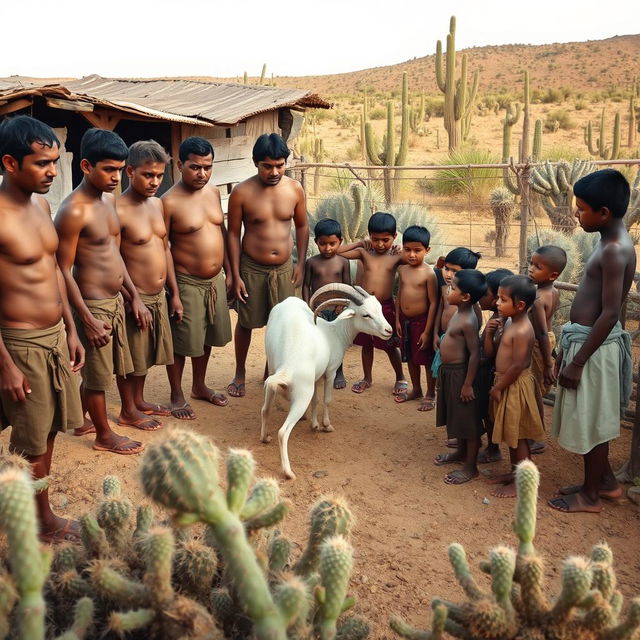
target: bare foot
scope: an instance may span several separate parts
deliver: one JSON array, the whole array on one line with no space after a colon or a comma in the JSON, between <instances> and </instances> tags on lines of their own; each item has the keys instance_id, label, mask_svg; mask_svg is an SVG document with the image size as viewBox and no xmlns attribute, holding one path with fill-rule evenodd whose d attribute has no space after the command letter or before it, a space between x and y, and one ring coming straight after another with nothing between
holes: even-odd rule
<instances>
[{"instance_id":1,"label":"bare foot","mask_svg":"<svg viewBox=\"0 0 640 640\"><path fill-rule=\"evenodd\" d=\"M475 473L463 469L450 472L444 477L444 483L451 485L457 485L465 483L470 481L479 476L477 469Z\"/></svg>"},{"instance_id":2,"label":"bare foot","mask_svg":"<svg viewBox=\"0 0 640 640\"><path fill-rule=\"evenodd\" d=\"M514 473L508 473L506 474L501 474L493 476L488 477L485 481L489 484L509 484L514 482Z\"/></svg>"},{"instance_id":3,"label":"bare foot","mask_svg":"<svg viewBox=\"0 0 640 640\"><path fill-rule=\"evenodd\" d=\"M352 385L351 390L355 393L359 394L363 393L367 389L368 389L372 386L372 382L364 379L357 382Z\"/></svg>"},{"instance_id":4,"label":"bare foot","mask_svg":"<svg viewBox=\"0 0 640 640\"><path fill-rule=\"evenodd\" d=\"M192 390L191 397L193 399L197 399L206 401L216 406L223 407L229 403L228 397L221 393L217 393L212 389L206 387L201 390Z\"/></svg>"},{"instance_id":5,"label":"bare foot","mask_svg":"<svg viewBox=\"0 0 640 640\"><path fill-rule=\"evenodd\" d=\"M517 495L517 490L515 482L511 482L498 487L493 491L492 491L491 495L501 498L515 498Z\"/></svg>"},{"instance_id":6,"label":"bare foot","mask_svg":"<svg viewBox=\"0 0 640 640\"><path fill-rule=\"evenodd\" d=\"M595 502L590 501L583 493L579 492L550 500L548 503L551 507L562 512L569 513L583 512L598 513L602 511L602 506L599 500Z\"/></svg>"},{"instance_id":7,"label":"bare foot","mask_svg":"<svg viewBox=\"0 0 640 640\"><path fill-rule=\"evenodd\" d=\"M419 406L417 410L422 412L434 410L436 405L436 401L435 397L425 396L421 401Z\"/></svg>"},{"instance_id":8,"label":"bare foot","mask_svg":"<svg viewBox=\"0 0 640 640\"><path fill-rule=\"evenodd\" d=\"M73 436L81 436L95 433L95 427L90 419L85 416L83 426L73 429Z\"/></svg>"},{"instance_id":9,"label":"bare foot","mask_svg":"<svg viewBox=\"0 0 640 640\"><path fill-rule=\"evenodd\" d=\"M622 498L624 494L622 487L618 486L613 489L607 489L601 488L599 491L600 498L611 500L618 500ZM572 485L570 486L564 487L558 490L558 494L563 496L570 495L581 492L584 486L580 485Z\"/></svg>"},{"instance_id":10,"label":"bare foot","mask_svg":"<svg viewBox=\"0 0 640 640\"><path fill-rule=\"evenodd\" d=\"M434 464L437 466L453 463L461 463L462 461L461 455L456 451L456 452L437 454L434 460Z\"/></svg>"},{"instance_id":11,"label":"bare foot","mask_svg":"<svg viewBox=\"0 0 640 640\"><path fill-rule=\"evenodd\" d=\"M245 389L245 380L240 381L235 378L227 385L226 390L231 397L244 397L246 392Z\"/></svg>"},{"instance_id":12,"label":"bare foot","mask_svg":"<svg viewBox=\"0 0 640 640\"><path fill-rule=\"evenodd\" d=\"M120 436L112 432L109 437L102 441L96 440L93 445L94 450L114 453L122 455L131 455L139 453L144 450L144 445L140 442L132 440L125 436Z\"/></svg>"}]
</instances>

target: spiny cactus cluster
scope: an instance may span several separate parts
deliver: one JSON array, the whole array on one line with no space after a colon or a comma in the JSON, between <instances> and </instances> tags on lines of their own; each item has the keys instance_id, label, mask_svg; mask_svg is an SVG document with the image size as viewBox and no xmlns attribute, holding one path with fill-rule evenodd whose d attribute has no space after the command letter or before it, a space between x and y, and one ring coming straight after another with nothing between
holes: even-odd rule
<instances>
[{"instance_id":1,"label":"spiny cactus cluster","mask_svg":"<svg viewBox=\"0 0 640 640\"><path fill-rule=\"evenodd\" d=\"M254 480L255 463L249 451L231 449L226 459L226 490L221 489L218 465L219 451L210 441L191 432L175 430L148 447L141 464L141 480L147 496L173 513L169 524L159 524L152 506L142 505L135 510L123 494L119 479L111 475L103 480L103 497L95 511L80 518L83 545L62 544L53 551L38 543L33 483L23 469L9 468L0 471L0 528L7 533L10 574L0 572L0 640L9 636L18 640L78 640L105 637L174 640L250 637L273 640L320 638L324 640L365 640L370 630L366 620L342 615L356 603L347 593L353 558L349 539L353 518L344 500L325 496L312 507L308 545L296 563L291 556L293 544L275 528L288 513L289 503L280 499L278 482L269 478Z\"/></svg>"},{"instance_id":2,"label":"spiny cactus cluster","mask_svg":"<svg viewBox=\"0 0 640 640\"><path fill-rule=\"evenodd\" d=\"M505 187L497 187L490 192L490 206L494 217L496 238L495 239L496 257L505 257L506 251L511 222L515 208L515 204L513 194Z\"/></svg>"},{"instance_id":3,"label":"spiny cactus cluster","mask_svg":"<svg viewBox=\"0 0 640 640\"><path fill-rule=\"evenodd\" d=\"M597 139L593 141L593 128L590 119L587 125L584 129L584 141L591 155L605 160L616 159L619 157L620 147L620 113L617 112L614 119L614 125L611 145L608 145L605 138L606 136L605 129L606 125L605 112L605 108L603 108L601 114L599 131Z\"/></svg>"},{"instance_id":4,"label":"spiny cactus cluster","mask_svg":"<svg viewBox=\"0 0 640 640\"><path fill-rule=\"evenodd\" d=\"M535 533L539 474L536 465L527 460L519 464L515 475L518 492L514 529L519 541L517 552L507 546L499 546L491 550L488 561L481 562L480 569L491 576L491 592L482 590L471 573L463 546L456 544L449 545L449 558L455 574L468 599L460 604L437 598L431 601L434 613L431 631L419 631L396 616L390 620L391 627L400 636L414 640L441 640L445 632L456 638L482 640L632 640L640 626L640 597L631 601L626 617L620 618L623 601L622 594L617 590L611 549L604 543L593 546L590 558L569 557L563 565L561 593L553 603L544 594L544 564L533 545Z\"/></svg>"}]
</instances>

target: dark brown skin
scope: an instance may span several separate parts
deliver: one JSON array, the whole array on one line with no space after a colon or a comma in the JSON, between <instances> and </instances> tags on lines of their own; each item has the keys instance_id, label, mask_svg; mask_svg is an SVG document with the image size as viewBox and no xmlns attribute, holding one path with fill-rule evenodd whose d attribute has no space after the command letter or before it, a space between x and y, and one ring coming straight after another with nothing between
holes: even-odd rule
<instances>
[{"instance_id":1,"label":"dark brown skin","mask_svg":"<svg viewBox=\"0 0 640 640\"><path fill-rule=\"evenodd\" d=\"M204 156L190 154L186 160L178 163L181 179L162 196L165 223L168 234L175 271L205 279L215 277L224 266L227 292L231 290L231 270L226 249L226 233L219 189L208 184L212 174L213 158L211 154ZM186 358L174 353L174 364L166 366L171 389L169 406L174 416L180 419L194 419L196 414L185 400L181 385ZM204 354L192 359L193 372L192 397L206 400L220 406L226 405L228 401L225 395L216 392L205 384L206 368L212 348L205 345ZM169 282L172 300L179 299L177 284L173 290ZM172 302L173 311L181 321L182 314Z\"/></svg>"},{"instance_id":2,"label":"dark brown skin","mask_svg":"<svg viewBox=\"0 0 640 640\"><path fill-rule=\"evenodd\" d=\"M98 162L93 166L84 158L80 164L84 177L82 182L62 203L55 217L55 224L59 239L57 258L66 284L70 302L83 324L87 337L94 347L99 348L109 344L111 328L107 323L93 317L83 299L101 299L113 297L122 290L133 314L141 328L147 328L151 320L151 314L142 301L127 271L119 251L120 237L120 226L112 193L119 183L124 161L106 159ZM119 452L140 452L144 448L141 443L116 434L111 428L107 419L105 396L103 391L83 389L83 404L89 412L96 434L95 444Z\"/></svg>"},{"instance_id":3,"label":"dark brown skin","mask_svg":"<svg viewBox=\"0 0 640 640\"><path fill-rule=\"evenodd\" d=\"M335 254L332 257L326 258L322 255L313 256L306 261L305 276L302 292L303 300L308 303L310 298L316 290L328 284L337 283L351 284L349 261L343 257Z\"/></svg>"},{"instance_id":4,"label":"dark brown skin","mask_svg":"<svg viewBox=\"0 0 640 640\"><path fill-rule=\"evenodd\" d=\"M53 326L64 319L72 369L76 373L84 365L84 349L80 343L73 320L64 282L56 260L57 238L48 203L40 194L46 193L57 174L56 166L59 156L58 146L48 147L34 142L31 146L33 153L26 155L21 162L6 154L0 160L4 166L4 178L0 188L0 322L3 327L25 329L43 329ZM16 365L7 350L0 335L0 385L4 392L9 392L15 401L22 402L31 391L29 381ZM47 489L37 493L35 498L42 536L53 536L66 525L71 538L79 539L79 525L54 515L50 507ZM27 456L36 480L50 475L55 433L48 438L46 453L36 456Z\"/></svg>"},{"instance_id":5,"label":"dark brown skin","mask_svg":"<svg viewBox=\"0 0 640 640\"><path fill-rule=\"evenodd\" d=\"M619 319L622 306L631 286L636 267L636 256L634 246L621 218L615 218L607 206L595 210L580 198L576 198L576 215L582 228L588 232L600 232L601 238L587 262L571 308L570 321L592 327L590 334L571 362L561 369L563 353L559 352L555 365L559 385L574 390L580 384L583 368L590 356L599 348ZM601 491L616 495L620 489L608 460L609 443L602 443L583 456L584 466L584 484L560 490L566 496L549 501L551 506L562 511L599 511L601 507Z\"/></svg>"}]
</instances>

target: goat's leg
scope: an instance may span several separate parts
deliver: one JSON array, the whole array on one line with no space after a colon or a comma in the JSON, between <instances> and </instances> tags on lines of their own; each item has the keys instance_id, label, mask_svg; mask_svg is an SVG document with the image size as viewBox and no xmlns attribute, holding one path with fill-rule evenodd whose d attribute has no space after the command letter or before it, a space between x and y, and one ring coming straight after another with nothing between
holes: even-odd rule
<instances>
[{"instance_id":1,"label":"goat's leg","mask_svg":"<svg viewBox=\"0 0 640 640\"><path fill-rule=\"evenodd\" d=\"M335 377L335 370L331 371L328 371L325 376L324 393L323 418L323 431L328 432L334 431L334 428L331 424L329 413L329 409L332 398L333 384Z\"/></svg>"},{"instance_id":2,"label":"goat's leg","mask_svg":"<svg viewBox=\"0 0 640 640\"><path fill-rule=\"evenodd\" d=\"M261 431L260 438L263 443L267 443L270 442L271 438L267 431L267 423L274 400L277 393L276 389L272 385L265 383L264 388L264 402L261 411Z\"/></svg>"},{"instance_id":3,"label":"goat's leg","mask_svg":"<svg viewBox=\"0 0 640 640\"><path fill-rule=\"evenodd\" d=\"M297 387L295 394L292 394L292 401L288 415L284 423L279 430L278 435L280 450L282 469L285 476L290 479L295 479L295 475L291 469L288 454L288 440L291 432L304 413L310 402L314 393L314 384Z\"/></svg>"},{"instance_id":4,"label":"goat's leg","mask_svg":"<svg viewBox=\"0 0 640 640\"><path fill-rule=\"evenodd\" d=\"M316 381L314 387L314 392L311 401L310 405L311 411L311 430L319 430L320 426L318 419L318 407L319 389L322 378Z\"/></svg>"}]
</instances>

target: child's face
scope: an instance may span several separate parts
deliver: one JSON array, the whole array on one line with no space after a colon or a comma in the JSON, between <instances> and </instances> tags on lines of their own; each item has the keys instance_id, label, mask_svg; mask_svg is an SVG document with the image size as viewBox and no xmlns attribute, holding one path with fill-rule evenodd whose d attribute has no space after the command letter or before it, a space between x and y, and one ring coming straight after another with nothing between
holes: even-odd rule
<instances>
[{"instance_id":1,"label":"child's face","mask_svg":"<svg viewBox=\"0 0 640 640\"><path fill-rule=\"evenodd\" d=\"M371 243L376 253L383 254L387 253L392 246L395 238L397 234L392 234L385 232L383 233L370 233L370 239Z\"/></svg>"},{"instance_id":2,"label":"child's face","mask_svg":"<svg viewBox=\"0 0 640 640\"><path fill-rule=\"evenodd\" d=\"M457 279L453 277L451 282L449 291L447 295L447 300L450 305L454 306L458 306L463 303L468 301L469 295L462 292L458 285Z\"/></svg>"},{"instance_id":3,"label":"child's face","mask_svg":"<svg viewBox=\"0 0 640 640\"><path fill-rule=\"evenodd\" d=\"M508 318L512 317L518 313L519 309L517 304L511 296L511 291L502 287L499 287L498 292L498 296L496 302L497 309L501 317Z\"/></svg>"},{"instance_id":4,"label":"child's face","mask_svg":"<svg viewBox=\"0 0 640 640\"><path fill-rule=\"evenodd\" d=\"M609 218L609 211L603 208L595 212L589 204L577 197L576 198L576 210L575 214L578 219L580 226L587 232L593 232L598 231L603 227L603 223Z\"/></svg>"},{"instance_id":5,"label":"child's face","mask_svg":"<svg viewBox=\"0 0 640 640\"><path fill-rule=\"evenodd\" d=\"M407 263L412 266L420 266L424 261L425 257L429 251L429 249L419 242L405 242L403 245L403 251L404 257Z\"/></svg>"},{"instance_id":6,"label":"child's face","mask_svg":"<svg viewBox=\"0 0 640 640\"><path fill-rule=\"evenodd\" d=\"M336 253L338 248L343 241L334 234L330 235L321 235L314 239L321 255L325 258L332 258Z\"/></svg>"},{"instance_id":7,"label":"child's face","mask_svg":"<svg viewBox=\"0 0 640 640\"><path fill-rule=\"evenodd\" d=\"M443 271L443 278L448 285L451 285L453 279L455 275L458 271L462 270L461 266L449 263L445 263Z\"/></svg>"},{"instance_id":8,"label":"child's face","mask_svg":"<svg viewBox=\"0 0 640 640\"><path fill-rule=\"evenodd\" d=\"M528 276L537 284L555 280L558 274L545 262L543 257L536 253L532 255L528 270Z\"/></svg>"},{"instance_id":9,"label":"child's face","mask_svg":"<svg viewBox=\"0 0 640 640\"><path fill-rule=\"evenodd\" d=\"M496 307L497 297L488 286L485 294L480 298L478 302L482 310L486 310L495 311Z\"/></svg>"}]
</instances>

